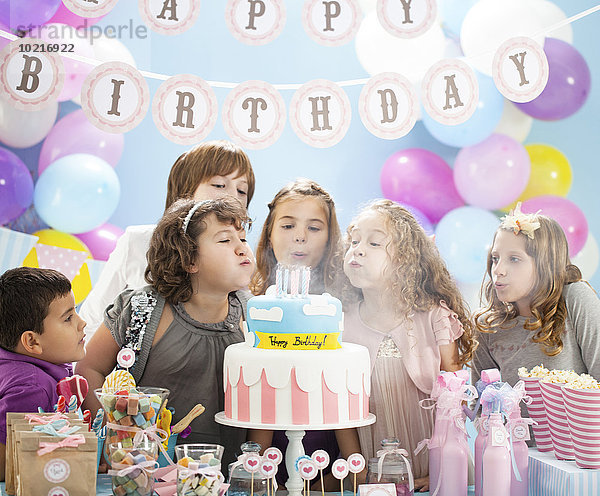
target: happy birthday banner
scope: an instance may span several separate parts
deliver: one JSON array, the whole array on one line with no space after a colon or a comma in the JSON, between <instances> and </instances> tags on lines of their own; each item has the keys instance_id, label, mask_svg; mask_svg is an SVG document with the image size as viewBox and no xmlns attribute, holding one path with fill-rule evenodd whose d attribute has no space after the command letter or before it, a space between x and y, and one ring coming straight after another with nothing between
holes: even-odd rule
<instances>
[{"instance_id":1,"label":"happy birthday banner","mask_svg":"<svg viewBox=\"0 0 600 496\"><path fill-rule=\"evenodd\" d=\"M146 76L165 80L152 99L152 114L156 126L166 138L178 144L190 145L203 141L216 124L218 106L213 87L234 87L226 98L221 112L224 128L233 141L249 149L263 149L275 143L282 133L287 118L298 137L307 144L321 148L333 146L344 137L351 123L351 104L342 86L363 84L358 107L362 123L374 135L384 139L399 139L413 128L419 113L419 99L414 87L405 76L395 73L382 73L367 79L336 83L325 79L312 80L301 85L272 85L263 81L248 81L237 84L205 81L197 76L188 74L171 77L140 71L122 62L103 63L67 54L74 59L97 65L84 82L81 93L82 108L89 120L98 128L111 133L124 133L134 128L144 119L151 102ZM61 91L65 76L61 58L52 48L52 44L37 39L16 39L1 51L0 86L17 108L27 111L38 110L56 100ZM599 5L554 25L532 37L515 37L504 42L494 53L492 73L497 89L509 100L522 103L533 100L543 91L548 79L548 62L542 46L533 39L599 10ZM479 96L477 78L467 59L443 59L431 66L421 83L421 103L430 117L445 125L458 125L468 120L476 109ZM237 38L248 43L258 44L274 38L282 29L285 12L281 0L229 0L227 7L228 24L237 26ZM303 23L319 32L320 43L331 45L346 42L354 35L359 24L359 10L355 0L324 1L306 0L304 10ZM398 37L419 36L431 26L435 17L435 1L414 2L378 0L378 17L383 26ZM196 18L198 2L190 0L139 0L145 21L160 23L164 34L174 34L188 28ZM286 108L279 89L295 89L286 118ZM100 15L89 4L76 14L90 17ZM116 0L97 0L99 8L114 7ZM66 6L93 3L88 0L63 0ZM175 5L181 10L174 14Z\"/></svg>"}]
</instances>

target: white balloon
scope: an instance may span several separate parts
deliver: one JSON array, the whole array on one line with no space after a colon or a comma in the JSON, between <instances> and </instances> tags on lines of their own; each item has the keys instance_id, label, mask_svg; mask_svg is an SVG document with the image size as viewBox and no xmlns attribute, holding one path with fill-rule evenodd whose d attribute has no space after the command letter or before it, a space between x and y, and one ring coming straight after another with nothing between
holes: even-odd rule
<instances>
[{"instance_id":1,"label":"white balloon","mask_svg":"<svg viewBox=\"0 0 600 496\"><path fill-rule=\"evenodd\" d=\"M442 29L439 24L434 24L429 30L419 37L408 39L398 38L387 32L379 23L376 12L371 12L364 17L355 39L357 56L362 66L371 76L384 72L396 72L406 77L417 87L427 71L434 63L443 58L446 42Z\"/></svg>"},{"instance_id":2,"label":"white balloon","mask_svg":"<svg viewBox=\"0 0 600 496\"><path fill-rule=\"evenodd\" d=\"M546 29L555 24L566 19L567 17L563 11L555 4L548 0L523 0L529 3L537 11L538 19L544 29ZM571 23L567 25L555 30L546 33L547 38L548 37L560 39L570 44L573 42L573 31Z\"/></svg>"},{"instance_id":3,"label":"white balloon","mask_svg":"<svg viewBox=\"0 0 600 496\"><path fill-rule=\"evenodd\" d=\"M456 281L457 286L462 295L463 299L467 304L472 314L482 308L485 302L482 303L480 299L481 286L481 282L475 282L469 283L460 281Z\"/></svg>"},{"instance_id":4,"label":"white balloon","mask_svg":"<svg viewBox=\"0 0 600 496\"><path fill-rule=\"evenodd\" d=\"M600 252L598 244L592 233L590 232L584 246L577 255L576 255L570 260L574 265L578 266L582 273L583 279L590 280L598 268L600 261Z\"/></svg>"},{"instance_id":5,"label":"white balloon","mask_svg":"<svg viewBox=\"0 0 600 496\"><path fill-rule=\"evenodd\" d=\"M0 142L11 147L18 148L28 148L42 141L51 130L56 120L58 112L58 102L54 101L41 110L35 111L25 111L17 109L7 100L4 97L0 99Z\"/></svg>"},{"instance_id":6,"label":"white balloon","mask_svg":"<svg viewBox=\"0 0 600 496\"><path fill-rule=\"evenodd\" d=\"M543 47L545 37L542 33L542 27L537 10L530 4L521 0L481 0L468 11L463 22L460 36L462 49L471 64L478 70L486 75L491 76L493 59L498 48L507 40L513 37L522 36L532 38Z\"/></svg>"},{"instance_id":7,"label":"white balloon","mask_svg":"<svg viewBox=\"0 0 600 496\"><path fill-rule=\"evenodd\" d=\"M503 134L511 137L517 141L523 143L529 134L533 123L533 118L530 116L520 111L512 102L505 98L503 112L499 123L493 133Z\"/></svg>"},{"instance_id":8,"label":"white balloon","mask_svg":"<svg viewBox=\"0 0 600 496\"><path fill-rule=\"evenodd\" d=\"M359 4L364 14L367 14L375 10L377 5L377 0L359 0Z\"/></svg>"}]
</instances>

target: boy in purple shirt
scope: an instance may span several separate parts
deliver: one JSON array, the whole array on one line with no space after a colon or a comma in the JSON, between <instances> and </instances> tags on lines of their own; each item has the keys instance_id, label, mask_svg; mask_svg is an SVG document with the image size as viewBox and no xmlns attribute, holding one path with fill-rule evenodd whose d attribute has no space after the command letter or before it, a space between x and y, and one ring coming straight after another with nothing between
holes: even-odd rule
<instances>
[{"instance_id":1,"label":"boy in purple shirt","mask_svg":"<svg viewBox=\"0 0 600 496\"><path fill-rule=\"evenodd\" d=\"M5 272L0 278L0 482L5 479L6 412L37 412L38 405L49 412L57 401L56 385L58 381L72 374L71 362L80 360L85 356L84 341L84 322L75 311L75 303L69 280L61 273L53 270L22 267Z\"/></svg>"}]
</instances>

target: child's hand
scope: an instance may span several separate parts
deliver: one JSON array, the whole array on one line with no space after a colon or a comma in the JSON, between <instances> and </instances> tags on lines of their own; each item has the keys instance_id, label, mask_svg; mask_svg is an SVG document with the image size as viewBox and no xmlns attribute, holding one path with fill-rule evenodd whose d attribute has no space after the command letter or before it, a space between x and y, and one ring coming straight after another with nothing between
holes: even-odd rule
<instances>
[{"instance_id":1,"label":"child's hand","mask_svg":"<svg viewBox=\"0 0 600 496\"><path fill-rule=\"evenodd\" d=\"M424 492L429 491L429 477L427 476L428 477L419 478L414 480L415 491L420 492Z\"/></svg>"}]
</instances>

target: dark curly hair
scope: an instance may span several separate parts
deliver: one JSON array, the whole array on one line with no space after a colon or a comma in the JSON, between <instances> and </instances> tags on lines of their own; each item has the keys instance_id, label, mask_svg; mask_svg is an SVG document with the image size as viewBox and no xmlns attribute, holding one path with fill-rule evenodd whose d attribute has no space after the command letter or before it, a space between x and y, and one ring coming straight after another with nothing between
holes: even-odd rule
<instances>
[{"instance_id":1,"label":"dark curly hair","mask_svg":"<svg viewBox=\"0 0 600 496\"><path fill-rule=\"evenodd\" d=\"M244 206L236 199L229 197L224 197L219 199L196 202L188 199L178 200L168 209L158 223L152 235L149 249L146 256L148 265L145 271L145 279L150 284L170 303L175 304L188 301L193 293L192 284L190 274L187 270L198 256L198 238L207 229L206 218L211 215L215 215L217 220L225 224L233 225L237 230L249 228L251 223ZM185 219L196 204L197 208L189 220L185 232L183 227Z\"/></svg>"}]
</instances>

